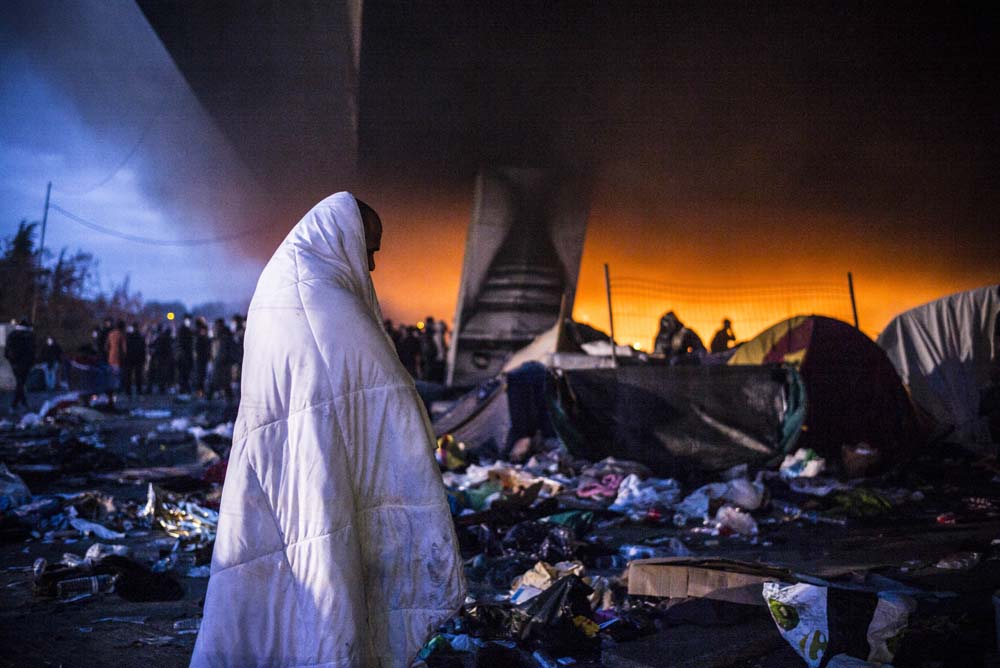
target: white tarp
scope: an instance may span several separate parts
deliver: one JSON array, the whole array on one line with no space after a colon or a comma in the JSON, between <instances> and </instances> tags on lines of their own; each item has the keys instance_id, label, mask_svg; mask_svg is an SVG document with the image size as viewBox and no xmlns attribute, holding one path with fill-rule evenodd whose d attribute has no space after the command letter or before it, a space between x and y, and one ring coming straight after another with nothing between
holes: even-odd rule
<instances>
[{"instance_id":1,"label":"white tarp","mask_svg":"<svg viewBox=\"0 0 1000 668\"><path fill-rule=\"evenodd\" d=\"M991 360L999 352L994 350L994 333L997 315L1000 310L1000 284L950 295L908 311L893 319L878 338L878 343L886 352L915 401L942 425L954 427L952 437L967 442L989 443L990 437L986 423L978 414L981 389L988 383Z\"/></svg>"},{"instance_id":2,"label":"white tarp","mask_svg":"<svg viewBox=\"0 0 1000 668\"><path fill-rule=\"evenodd\" d=\"M248 314L240 407L223 497L203 620L191 666L345 667L408 666L432 629L462 605L464 587L454 530L440 475L433 457L434 440L423 407L385 332L368 269L362 221L352 195L343 192L319 202L290 233L262 272Z\"/></svg>"}]
</instances>

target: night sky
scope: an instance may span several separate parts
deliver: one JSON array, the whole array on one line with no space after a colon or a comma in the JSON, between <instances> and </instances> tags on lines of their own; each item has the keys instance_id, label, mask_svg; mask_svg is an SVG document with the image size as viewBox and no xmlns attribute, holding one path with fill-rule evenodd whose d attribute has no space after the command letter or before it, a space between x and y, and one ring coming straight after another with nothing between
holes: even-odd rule
<instances>
[{"instance_id":1,"label":"night sky","mask_svg":"<svg viewBox=\"0 0 1000 668\"><path fill-rule=\"evenodd\" d=\"M205 247L233 267L234 286L248 293L259 268L288 227L322 194L350 187L380 210L387 228L376 280L386 313L405 319L453 313L476 167L497 163L570 168L587 174L595 187L576 312L602 326L602 262L609 261L615 274L686 283L729 284L841 280L849 269L855 273L862 327L874 334L898 311L942 295L1000 280L997 170L996 19L974 7L885 7L880 3L790 4L786 7L736 3L653 3L648 6L580 8L581 3L368 2L364 5L356 155L320 163L287 155L263 162L247 149L246 137L222 136L214 127L229 128L202 86L164 95L162 105L192 108L186 132L158 134L128 166L135 174L134 197L176 230L192 235L190 219L217 208L198 194L211 176L241 206L265 190L270 200L226 221L202 217L223 231L265 225L248 243ZM3 120L15 116L16 129L0 130L3 147L0 204L4 230L24 217L38 217L47 170L24 166L23 161L54 154L52 114L63 118L63 132L95 147L77 163L100 179L143 128L148 113L120 113L121 92L146 90L150 68L129 70L126 85L107 84L97 116L78 100L89 95L77 85L81 50L100 49L112 63L139 50L156 55L158 77L184 82L149 28L140 40L143 14L122 2L88 21L67 21L63 11L38 11L4 30ZM131 269L136 286L152 296L238 300L219 280L174 287L153 271ZM307 115L272 114L268 121L323 148L329 139L321 108ZM218 141L196 143L199 161L152 159L146 147L185 145L193 123ZM99 254L108 273L122 272L125 251L93 235L75 242ZM291 33L271 38L287 68L315 66ZM107 24L124 18L136 35L126 44ZM262 117L282 93L271 88L258 104ZM13 197L12 172L35 199ZM41 89L30 107L12 87ZM113 216L96 206L87 212L114 225ZM108 198L128 191L112 179ZM81 3L92 15L100 3Z\"/></svg>"}]
</instances>

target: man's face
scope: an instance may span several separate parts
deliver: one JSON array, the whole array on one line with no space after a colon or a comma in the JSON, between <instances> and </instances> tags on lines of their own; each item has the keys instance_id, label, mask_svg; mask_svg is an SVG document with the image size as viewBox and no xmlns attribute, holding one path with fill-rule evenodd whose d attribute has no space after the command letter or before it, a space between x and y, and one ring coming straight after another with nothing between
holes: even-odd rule
<instances>
[{"instance_id":1,"label":"man's face","mask_svg":"<svg viewBox=\"0 0 1000 668\"><path fill-rule=\"evenodd\" d=\"M367 213L362 216L364 228L369 271L374 271L375 267L375 263L374 254L380 250L382 233L382 224L380 219L377 214Z\"/></svg>"}]
</instances>

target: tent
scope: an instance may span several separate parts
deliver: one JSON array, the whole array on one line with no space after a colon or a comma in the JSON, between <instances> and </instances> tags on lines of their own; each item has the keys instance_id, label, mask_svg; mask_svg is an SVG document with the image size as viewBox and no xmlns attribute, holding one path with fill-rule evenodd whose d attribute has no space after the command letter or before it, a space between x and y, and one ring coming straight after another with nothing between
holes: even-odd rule
<instances>
[{"instance_id":1,"label":"tent","mask_svg":"<svg viewBox=\"0 0 1000 668\"><path fill-rule=\"evenodd\" d=\"M811 448L829 458L839 460L842 446L864 443L877 448L892 461L910 451L924 438L915 411L895 369L883 350L863 333L845 322L827 317L811 315L794 317L774 325L740 347L728 362L730 366L784 364L798 369L804 384L806 409L798 446Z\"/></svg>"},{"instance_id":2,"label":"tent","mask_svg":"<svg viewBox=\"0 0 1000 668\"><path fill-rule=\"evenodd\" d=\"M620 357L616 368L609 357L597 357L580 352L553 353L553 348L580 350L608 338L603 333L568 319L565 324L563 345L556 345L554 332L542 335L508 362L510 368L461 397L447 412L436 417L433 424L437 437L448 433L469 446L481 457L504 456L517 438L540 433L544 436L558 435L573 455L599 460L609 456L640 461L659 475L679 476L698 471L717 472L741 463L761 464L790 450L798 436L803 414L801 380L795 370L777 366L731 367L725 365L677 366Z\"/></svg>"},{"instance_id":3,"label":"tent","mask_svg":"<svg viewBox=\"0 0 1000 668\"><path fill-rule=\"evenodd\" d=\"M504 364L503 371L508 372L518 368L529 362L539 362L548 367L558 366L567 360L567 355L599 355L591 351L607 348L606 356L610 356L609 336L604 332L584 323L575 321L571 318L565 318L561 329L558 323L539 335L530 343L513 354ZM631 355L634 351L625 345L617 347L619 354Z\"/></svg>"},{"instance_id":4,"label":"tent","mask_svg":"<svg viewBox=\"0 0 1000 668\"><path fill-rule=\"evenodd\" d=\"M943 427L950 431L950 437L962 442L990 443L991 439L986 418L980 414L981 394L990 383L991 367L994 373L1000 353L997 349L997 320L1000 313L1000 285L994 285L951 295L907 311L893 319L878 338L878 344L886 353L917 404L926 411Z\"/></svg>"},{"instance_id":5,"label":"tent","mask_svg":"<svg viewBox=\"0 0 1000 668\"><path fill-rule=\"evenodd\" d=\"M487 459L506 456L515 440L540 433L544 438L554 436L546 400L547 368L537 361L530 361L514 369L504 372L481 384L458 399L448 411L433 421L434 435L439 438L448 434L471 447L480 456Z\"/></svg>"},{"instance_id":6,"label":"tent","mask_svg":"<svg viewBox=\"0 0 1000 668\"><path fill-rule=\"evenodd\" d=\"M548 395L550 382L549 369L565 366L590 368L610 365L610 359L595 358L583 352L587 346L607 339L606 334L588 325L566 318L560 327L558 322L508 358L501 372L458 398L444 413L434 415L433 426L437 438L449 434L485 457L506 455L515 440L540 433L544 438L556 435L549 417ZM431 387L418 382L418 388L426 400L432 397Z\"/></svg>"}]
</instances>

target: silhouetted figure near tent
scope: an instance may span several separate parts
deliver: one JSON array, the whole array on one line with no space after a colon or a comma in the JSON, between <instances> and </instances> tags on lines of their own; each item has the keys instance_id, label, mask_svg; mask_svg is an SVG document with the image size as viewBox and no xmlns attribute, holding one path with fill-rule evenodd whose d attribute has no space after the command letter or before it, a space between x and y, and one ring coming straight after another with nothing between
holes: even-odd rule
<instances>
[{"instance_id":1,"label":"silhouetted figure near tent","mask_svg":"<svg viewBox=\"0 0 1000 668\"><path fill-rule=\"evenodd\" d=\"M103 358L107 353L107 338L113 327L113 321L110 317L104 319L102 325L98 328L96 330L95 346L99 356Z\"/></svg>"},{"instance_id":2,"label":"silhouetted figure near tent","mask_svg":"<svg viewBox=\"0 0 1000 668\"><path fill-rule=\"evenodd\" d=\"M107 356L106 360L110 368L111 373L107 393L109 403L114 403L116 390L120 387L121 370L125 360L126 353L125 322L120 319L111 331L107 334L106 341Z\"/></svg>"},{"instance_id":3,"label":"silhouetted figure near tent","mask_svg":"<svg viewBox=\"0 0 1000 668\"><path fill-rule=\"evenodd\" d=\"M446 323L442 320L436 320L433 335L432 333L436 357L431 373L433 382L443 383L445 379L445 371L447 355L447 335L448 329Z\"/></svg>"},{"instance_id":4,"label":"silhouetted figure near tent","mask_svg":"<svg viewBox=\"0 0 1000 668\"><path fill-rule=\"evenodd\" d=\"M671 360L675 360L692 355L697 355L706 352L704 345L696 333L683 325L683 324L671 310L663 315L660 321L660 328L654 343L654 353L664 355Z\"/></svg>"},{"instance_id":5,"label":"silhouetted figure near tent","mask_svg":"<svg viewBox=\"0 0 1000 668\"><path fill-rule=\"evenodd\" d=\"M123 380L122 385L125 395L131 397L142 393L143 387L144 368L146 363L147 349L145 338L140 329L139 323L134 322L126 330L126 346L125 363L123 367Z\"/></svg>"},{"instance_id":6,"label":"silhouetted figure near tent","mask_svg":"<svg viewBox=\"0 0 1000 668\"><path fill-rule=\"evenodd\" d=\"M413 378L418 378L420 373L421 344L418 331L415 326L411 326L405 329L406 332L399 345L398 351L400 360L405 368Z\"/></svg>"},{"instance_id":7,"label":"silhouetted figure near tent","mask_svg":"<svg viewBox=\"0 0 1000 668\"><path fill-rule=\"evenodd\" d=\"M53 337L48 337L40 353L40 361L42 362L45 376L46 389L50 391L56 389L59 377L59 371L62 360L62 349Z\"/></svg>"},{"instance_id":8,"label":"silhouetted figure near tent","mask_svg":"<svg viewBox=\"0 0 1000 668\"><path fill-rule=\"evenodd\" d=\"M421 368L421 372L420 376L422 380L437 382L433 377L435 368L438 361L438 350L435 344L434 338L437 324L435 320L432 316L427 316L424 322L424 328L419 331Z\"/></svg>"},{"instance_id":9,"label":"silhouetted figure near tent","mask_svg":"<svg viewBox=\"0 0 1000 668\"><path fill-rule=\"evenodd\" d=\"M234 358L234 343L232 333L223 319L219 318L215 320L213 327L213 337L211 342L212 360L212 367L211 378L208 391L208 398L213 399L217 391L222 391L228 403L234 399L231 383L231 368Z\"/></svg>"},{"instance_id":10,"label":"silhouetted figure near tent","mask_svg":"<svg viewBox=\"0 0 1000 668\"><path fill-rule=\"evenodd\" d=\"M238 314L232 316L231 325L233 347L232 352L233 358L231 366L231 379L232 387L239 388L241 383L244 348L245 324L244 318Z\"/></svg>"},{"instance_id":11,"label":"silhouetted figure near tent","mask_svg":"<svg viewBox=\"0 0 1000 668\"><path fill-rule=\"evenodd\" d=\"M173 338L170 329L165 325L159 325L152 345L150 365L150 385L156 385L160 393L167 393L172 386L174 373Z\"/></svg>"},{"instance_id":12,"label":"silhouetted figure near tent","mask_svg":"<svg viewBox=\"0 0 1000 668\"><path fill-rule=\"evenodd\" d=\"M400 339L400 334L391 319L385 319L383 323L386 332L389 336L398 354L398 350Z\"/></svg>"},{"instance_id":13,"label":"silhouetted figure near tent","mask_svg":"<svg viewBox=\"0 0 1000 668\"><path fill-rule=\"evenodd\" d=\"M153 394L153 383L157 382L158 374L157 361L153 353L155 341L159 333L159 325L148 325L143 328L143 334L146 345L146 354L147 356L145 368L145 394Z\"/></svg>"},{"instance_id":14,"label":"silhouetted figure near tent","mask_svg":"<svg viewBox=\"0 0 1000 668\"><path fill-rule=\"evenodd\" d=\"M194 333L192 329L192 319L190 315L185 315L182 323L177 332L175 339L176 363L178 378L179 392L186 394L191 392L191 376L194 364Z\"/></svg>"},{"instance_id":15,"label":"silhouetted figure near tent","mask_svg":"<svg viewBox=\"0 0 1000 668\"><path fill-rule=\"evenodd\" d=\"M197 392L202 396L207 388L207 369L211 356L211 341L207 324L203 318L199 317L196 322L194 343L195 377L195 387Z\"/></svg>"},{"instance_id":16,"label":"silhouetted figure near tent","mask_svg":"<svg viewBox=\"0 0 1000 668\"><path fill-rule=\"evenodd\" d=\"M397 355L401 357L401 350L402 342L408 337L408 327L404 324L400 324L396 329L396 335L392 337L396 347Z\"/></svg>"},{"instance_id":17,"label":"silhouetted figure near tent","mask_svg":"<svg viewBox=\"0 0 1000 668\"><path fill-rule=\"evenodd\" d=\"M730 348L730 343L735 342L736 338L732 329L732 322L727 318L722 321L722 326L714 335L711 341L710 347L711 353L718 353L725 352Z\"/></svg>"},{"instance_id":18,"label":"silhouetted figure near tent","mask_svg":"<svg viewBox=\"0 0 1000 668\"><path fill-rule=\"evenodd\" d=\"M8 335L5 344L5 355L11 366L16 382L14 399L11 407L27 406L25 386L30 371L35 361L35 342L33 330L28 320L22 319Z\"/></svg>"}]
</instances>

